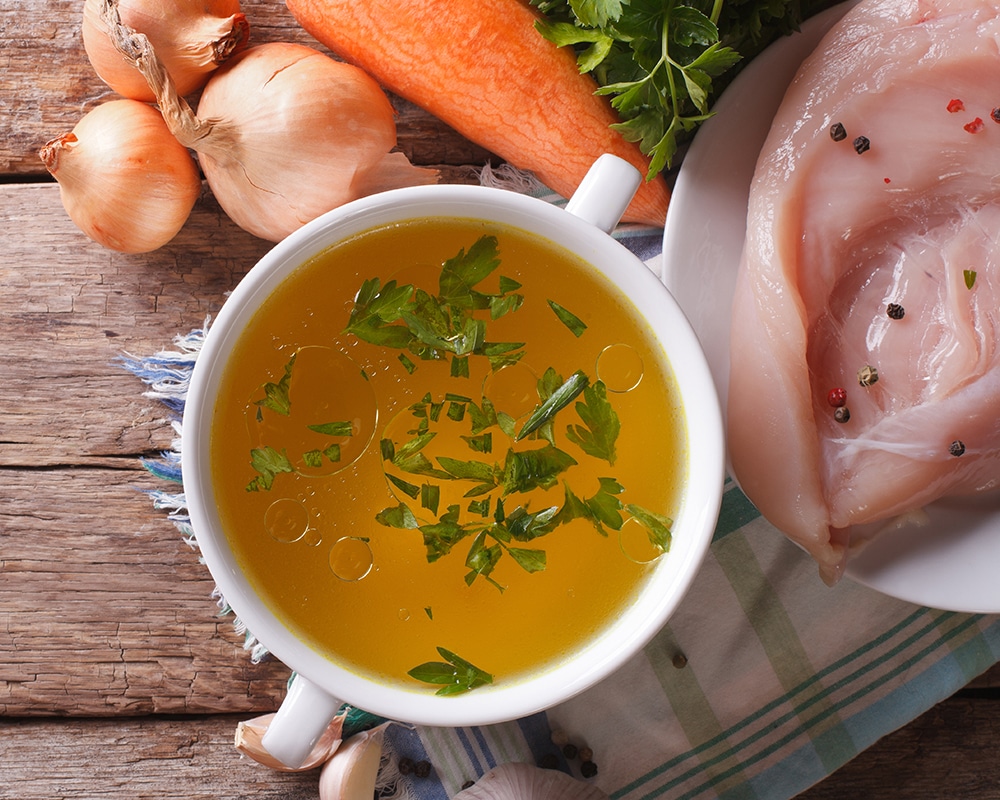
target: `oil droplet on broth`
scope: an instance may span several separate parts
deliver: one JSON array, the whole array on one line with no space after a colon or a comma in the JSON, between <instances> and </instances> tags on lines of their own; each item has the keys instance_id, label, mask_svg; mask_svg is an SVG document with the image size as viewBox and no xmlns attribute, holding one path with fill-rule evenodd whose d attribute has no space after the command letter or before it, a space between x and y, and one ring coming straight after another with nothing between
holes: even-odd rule
<instances>
[{"instance_id":1,"label":"oil droplet on broth","mask_svg":"<svg viewBox=\"0 0 1000 800\"><path fill-rule=\"evenodd\" d=\"M637 564L647 564L653 562L663 554L662 550L651 541L648 532L644 526L633 518L625 520L619 533L619 541L620 547L625 556Z\"/></svg>"},{"instance_id":2,"label":"oil droplet on broth","mask_svg":"<svg viewBox=\"0 0 1000 800\"><path fill-rule=\"evenodd\" d=\"M335 542L331 548L329 556L329 562L331 570L336 577L347 582L354 582L364 579L370 572L374 564L373 554L367 541L357 537L343 537Z\"/></svg>"},{"instance_id":3,"label":"oil droplet on broth","mask_svg":"<svg viewBox=\"0 0 1000 800\"><path fill-rule=\"evenodd\" d=\"M322 533L316 528L310 527L306 532L303 538L304 543L309 546L315 547L318 546L322 543Z\"/></svg>"},{"instance_id":4,"label":"oil droplet on broth","mask_svg":"<svg viewBox=\"0 0 1000 800\"><path fill-rule=\"evenodd\" d=\"M644 372L644 366L641 356L632 346L622 343L606 346L598 356L596 368L598 377L611 392L624 393L635 389L642 380Z\"/></svg>"},{"instance_id":5,"label":"oil droplet on broth","mask_svg":"<svg viewBox=\"0 0 1000 800\"><path fill-rule=\"evenodd\" d=\"M348 355L326 346L311 345L295 350L293 362L255 391L247 403L245 415L251 448L274 447L287 453L296 472L307 477L325 477L334 475L352 465L365 451L374 437L378 416L377 402L374 391L358 363ZM284 369L289 371L286 389L287 405L279 412L266 401L286 377ZM350 434L331 433L330 424L350 423ZM282 397L276 403L282 405Z\"/></svg>"},{"instance_id":6,"label":"oil droplet on broth","mask_svg":"<svg viewBox=\"0 0 1000 800\"><path fill-rule=\"evenodd\" d=\"M504 367L487 375L483 383L483 394L493 403L494 407L517 419L532 412L539 401L537 389L538 377L531 368L519 362Z\"/></svg>"},{"instance_id":7,"label":"oil droplet on broth","mask_svg":"<svg viewBox=\"0 0 1000 800\"><path fill-rule=\"evenodd\" d=\"M400 608L398 612L398 616L401 621L405 622L410 619L410 612L405 608Z\"/></svg>"},{"instance_id":8,"label":"oil droplet on broth","mask_svg":"<svg viewBox=\"0 0 1000 800\"><path fill-rule=\"evenodd\" d=\"M289 498L281 498L272 503L264 514L264 523L267 533L278 542L287 543L295 542L304 537L309 527L309 513L305 506L297 500Z\"/></svg>"}]
</instances>

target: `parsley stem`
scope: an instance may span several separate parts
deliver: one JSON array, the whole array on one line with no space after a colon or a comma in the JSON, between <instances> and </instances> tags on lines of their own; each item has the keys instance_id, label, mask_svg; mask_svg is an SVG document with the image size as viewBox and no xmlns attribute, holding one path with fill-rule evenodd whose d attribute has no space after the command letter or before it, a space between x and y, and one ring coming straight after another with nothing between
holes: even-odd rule
<instances>
[{"instance_id":1,"label":"parsley stem","mask_svg":"<svg viewBox=\"0 0 1000 800\"><path fill-rule=\"evenodd\" d=\"M720 17L722 8L724 4L724 0L714 0L714 2L710 17L712 22L717 25Z\"/></svg>"},{"instance_id":2,"label":"parsley stem","mask_svg":"<svg viewBox=\"0 0 1000 800\"><path fill-rule=\"evenodd\" d=\"M668 132L673 130L675 123L681 112L673 69L676 65L669 56L669 20L674 7L674 2L670 0L664 13L661 35L661 55L656 67L650 70L650 75L654 74L661 65L665 66L672 111L671 120Z\"/></svg>"}]
</instances>

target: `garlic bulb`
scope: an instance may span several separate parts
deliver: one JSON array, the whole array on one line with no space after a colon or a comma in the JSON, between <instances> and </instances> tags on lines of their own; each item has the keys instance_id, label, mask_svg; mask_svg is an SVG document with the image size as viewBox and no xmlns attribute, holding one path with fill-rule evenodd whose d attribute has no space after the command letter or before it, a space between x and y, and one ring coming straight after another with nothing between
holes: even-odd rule
<instances>
[{"instance_id":1,"label":"garlic bulb","mask_svg":"<svg viewBox=\"0 0 1000 800\"><path fill-rule=\"evenodd\" d=\"M59 183L62 202L70 218L88 237L109 248L126 253L139 253L154 250L170 241L185 223L201 190L200 177L191 155L170 133L157 109L135 100L121 99L100 105L84 116L71 132L49 141L38 153L44 165Z\"/></svg>"},{"instance_id":2,"label":"garlic bulb","mask_svg":"<svg viewBox=\"0 0 1000 800\"><path fill-rule=\"evenodd\" d=\"M385 730L390 723L384 723L378 727L358 733L348 739L324 765L320 776L319 787L319 800L371 800L375 792L379 769L381 765Z\"/></svg>"},{"instance_id":3,"label":"garlic bulb","mask_svg":"<svg viewBox=\"0 0 1000 800\"><path fill-rule=\"evenodd\" d=\"M176 0L166 3L161 0L86 0L84 5L82 31L85 50L97 74L114 90L125 97L149 102L156 99L142 74L114 47L106 14L116 8L123 23L148 37L181 96L201 88L211 73L230 56L245 46L249 38L249 24L240 9L239 0Z\"/></svg>"},{"instance_id":4,"label":"garlic bulb","mask_svg":"<svg viewBox=\"0 0 1000 800\"><path fill-rule=\"evenodd\" d=\"M306 760L301 766L293 770L274 758L262 745L262 738L275 714L271 713L238 723L235 737L235 747L241 752L261 764L278 771L305 771L319 767L329 759L337 750L341 743L341 737L345 717L341 715L336 716L324 733L320 736Z\"/></svg>"},{"instance_id":5,"label":"garlic bulb","mask_svg":"<svg viewBox=\"0 0 1000 800\"><path fill-rule=\"evenodd\" d=\"M523 763L506 763L495 768L485 774L472 786L459 792L452 800L608 800L609 796L594 785L581 781L561 771L546 769Z\"/></svg>"}]
</instances>

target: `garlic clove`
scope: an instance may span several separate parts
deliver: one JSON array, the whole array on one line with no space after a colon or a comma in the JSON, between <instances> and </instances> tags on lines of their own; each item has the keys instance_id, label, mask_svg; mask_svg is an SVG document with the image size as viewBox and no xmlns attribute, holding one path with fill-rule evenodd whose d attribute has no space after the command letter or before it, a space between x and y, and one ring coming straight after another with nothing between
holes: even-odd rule
<instances>
[{"instance_id":1,"label":"garlic clove","mask_svg":"<svg viewBox=\"0 0 1000 800\"><path fill-rule=\"evenodd\" d=\"M381 765L385 731L390 723L384 723L378 727L356 734L348 739L323 767L319 783L319 800L371 800L375 792L379 769Z\"/></svg>"},{"instance_id":2,"label":"garlic clove","mask_svg":"<svg viewBox=\"0 0 1000 800\"><path fill-rule=\"evenodd\" d=\"M610 796L592 784L586 783L560 771L540 768L532 765L512 762L501 765L484 774L474 785L458 793L452 800L607 800Z\"/></svg>"},{"instance_id":3,"label":"garlic clove","mask_svg":"<svg viewBox=\"0 0 1000 800\"><path fill-rule=\"evenodd\" d=\"M235 747L241 752L261 764L278 771L306 771L320 766L325 762L337 751L341 744L341 737L345 716L341 714L334 718L327 730L323 733L304 763L296 769L289 768L273 757L262 745L262 739L275 714L271 713L238 723L235 738Z\"/></svg>"}]
</instances>

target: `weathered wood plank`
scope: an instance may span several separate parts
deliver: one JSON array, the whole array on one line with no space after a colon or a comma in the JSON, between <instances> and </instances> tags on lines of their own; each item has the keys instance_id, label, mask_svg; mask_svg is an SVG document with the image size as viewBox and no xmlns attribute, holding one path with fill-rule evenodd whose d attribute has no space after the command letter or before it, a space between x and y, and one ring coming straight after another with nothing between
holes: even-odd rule
<instances>
[{"instance_id":1,"label":"weathered wood plank","mask_svg":"<svg viewBox=\"0 0 1000 800\"><path fill-rule=\"evenodd\" d=\"M937 706L909 725L884 738L821 783L799 796L799 800L843 800L847 798L863 798L867 800L939 800L944 797L971 800L994 800L1000 796L1000 763L996 756L996 743L1000 735L1000 718L996 701L956 697Z\"/></svg>"},{"instance_id":2,"label":"weathered wood plank","mask_svg":"<svg viewBox=\"0 0 1000 800\"><path fill-rule=\"evenodd\" d=\"M47 141L72 129L87 110L116 96L97 76L87 59L80 32L83 3L79 0L51 0L45 4L44 15L12 0L0 0L0 175L39 179L46 174L36 152ZM390 98L397 111L398 147L418 164L480 165L496 157L464 139L433 116L396 96ZM327 52L297 25L283 3L266 0L247 0L241 4L251 24L251 42L284 41L302 42Z\"/></svg>"},{"instance_id":3,"label":"weathered wood plank","mask_svg":"<svg viewBox=\"0 0 1000 800\"><path fill-rule=\"evenodd\" d=\"M110 796L162 800L226 800L245 797L298 799L316 798L317 773L289 774L270 771L237 754L231 743L239 714L182 718L159 717L114 719L0 720L0 800L50 800L54 798ZM992 800L1000 796L1000 767L992 744L1000 733L1000 721L994 704L957 698L940 705L914 723L885 738L823 782L800 795L798 800L840 800L852 796L869 800L939 800L944 797Z\"/></svg>"},{"instance_id":4,"label":"weathered wood plank","mask_svg":"<svg viewBox=\"0 0 1000 800\"><path fill-rule=\"evenodd\" d=\"M273 710L283 694L289 671L275 661L253 666L229 617L220 618L212 594L214 584L195 553L161 512L155 512L144 490L163 487L132 460L120 468L0 469L4 488L0 500L0 716L66 715L90 716Z\"/></svg>"},{"instance_id":5,"label":"weathered wood plank","mask_svg":"<svg viewBox=\"0 0 1000 800\"><path fill-rule=\"evenodd\" d=\"M269 770L240 755L233 746L233 735L240 716L207 716L181 719L155 718L105 720L0 720L0 800L58 800L62 798L128 798L132 800L234 800L250 797L289 800L316 800L318 772L285 773Z\"/></svg>"}]
</instances>

